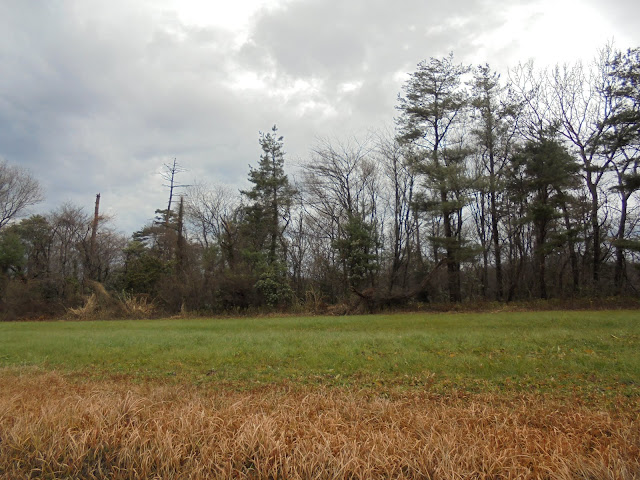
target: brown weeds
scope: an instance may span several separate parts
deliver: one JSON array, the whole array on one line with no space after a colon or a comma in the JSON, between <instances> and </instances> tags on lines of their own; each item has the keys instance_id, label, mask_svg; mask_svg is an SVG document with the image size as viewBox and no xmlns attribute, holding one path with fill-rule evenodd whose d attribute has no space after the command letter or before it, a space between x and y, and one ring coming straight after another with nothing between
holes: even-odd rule
<instances>
[{"instance_id":1,"label":"brown weeds","mask_svg":"<svg viewBox=\"0 0 640 480\"><path fill-rule=\"evenodd\" d=\"M90 320L124 318L150 318L155 312L155 304L151 301L147 295L136 295L124 291L115 295L110 294L101 283L93 281L87 281L87 286L94 291L85 300L82 306L75 308L68 308L66 318L74 320Z\"/></svg>"},{"instance_id":2,"label":"brown weeds","mask_svg":"<svg viewBox=\"0 0 640 480\"><path fill-rule=\"evenodd\" d=\"M382 398L373 392L353 392L337 389L271 387L251 392L217 391L211 387L140 385L113 381L76 383L54 374L0 374L0 478L142 478L351 479L400 478L424 479L557 478L631 479L640 477L640 406L628 400L619 408L532 395L515 394L442 397L413 392Z\"/></svg>"}]
</instances>

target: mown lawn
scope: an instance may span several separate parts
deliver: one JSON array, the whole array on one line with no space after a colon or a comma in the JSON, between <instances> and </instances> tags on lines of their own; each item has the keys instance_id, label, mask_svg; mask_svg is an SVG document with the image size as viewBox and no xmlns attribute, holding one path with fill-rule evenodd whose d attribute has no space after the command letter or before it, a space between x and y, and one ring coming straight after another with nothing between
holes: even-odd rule
<instances>
[{"instance_id":1,"label":"mown lawn","mask_svg":"<svg viewBox=\"0 0 640 480\"><path fill-rule=\"evenodd\" d=\"M237 319L181 319L129 321L0 323L0 366L7 370L31 368L90 378L113 378L123 376L136 380L223 384L231 388L244 389L266 384L283 383L333 385L359 388L466 389L473 391L520 390L556 391L562 393L599 392L632 395L640 394L640 311L556 311L447 314L406 314L334 317L245 318Z\"/></svg>"}]
</instances>

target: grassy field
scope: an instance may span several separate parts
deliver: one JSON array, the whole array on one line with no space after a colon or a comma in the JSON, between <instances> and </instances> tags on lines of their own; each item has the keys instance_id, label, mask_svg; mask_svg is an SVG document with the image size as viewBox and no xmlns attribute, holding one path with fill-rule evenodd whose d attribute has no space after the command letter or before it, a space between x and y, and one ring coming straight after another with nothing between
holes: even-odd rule
<instances>
[{"instance_id":1,"label":"grassy field","mask_svg":"<svg viewBox=\"0 0 640 480\"><path fill-rule=\"evenodd\" d=\"M557 479L640 479L640 311L550 312L471 314L412 314L339 317L228 319L180 319L140 321L0 323L0 478L197 478L296 479L319 478L494 479L498 478Z\"/></svg>"},{"instance_id":2,"label":"grassy field","mask_svg":"<svg viewBox=\"0 0 640 480\"><path fill-rule=\"evenodd\" d=\"M132 321L0 323L0 367L31 367L99 378L121 375L135 379L172 379L196 383L223 383L236 388L252 388L257 385L284 382L361 387L384 386L448 388L455 387L473 390L528 388L561 390L588 389L638 392L640 387L640 313L635 311L577 312L554 312L471 314L415 314L333 317L233 319L183 319Z\"/></svg>"}]
</instances>

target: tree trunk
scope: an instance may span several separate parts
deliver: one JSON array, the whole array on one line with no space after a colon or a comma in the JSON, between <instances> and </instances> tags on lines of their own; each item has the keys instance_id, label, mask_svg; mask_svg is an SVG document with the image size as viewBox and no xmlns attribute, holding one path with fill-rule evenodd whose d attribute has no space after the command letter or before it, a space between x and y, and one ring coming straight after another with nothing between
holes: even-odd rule
<instances>
[{"instance_id":1,"label":"tree trunk","mask_svg":"<svg viewBox=\"0 0 640 480\"><path fill-rule=\"evenodd\" d=\"M536 243L534 256L536 261L536 266L538 277L539 295L541 299L547 299L546 278L546 256L544 252L545 235L543 226L539 226L539 230L536 234Z\"/></svg>"},{"instance_id":2,"label":"tree trunk","mask_svg":"<svg viewBox=\"0 0 640 480\"><path fill-rule=\"evenodd\" d=\"M97 269L96 248L97 232L99 220L99 214L100 192L96 196L93 221L92 222L92 229L91 233L88 264L89 270L89 279L99 281Z\"/></svg>"},{"instance_id":3,"label":"tree trunk","mask_svg":"<svg viewBox=\"0 0 640 480\"><path fill-rule=\"evenodd\" d=\"M183 275L185 271L185 261L186 257L185 246L186 244L184 236L184 199L181 195L180 200L178 214L177 233L176 256L178 271L179 275Z\"/></svg>"},{"instance_id":4,"label":"tree trunk","mask_svg":"<svg viewBox=\"0 0 640 480\"><path fill-rule=\"evenodd\" d=\"M572 293L574 294L578 291L579 287L579 273L578 258L576 253L575 244L571 230L571 224L568 209L566 205L562 205L563 215L564 215L565 227L568 233L568 246L572 276Z\"/></svg>"},{"instance_id":5,"label":"tree trunk","mask_svg":"<svg viewBox=\"0 0 640 480\"><path fill-rule=\"evenodd\" d=\"M624 257L624 248L621 244L625 237L628 202L629 195L625 192L621 192L621 210L620 221L616 238L617 242L616 247L616 259L614 275L614 282L616 293L618 295L622 293L624 277L625 258Z\"/></svg>"},{"instance_id":6,"label":"tree trunk","mask_svg":"<svg viewBox=\"0 0 640 480\"><path fill-rule=\"evenodd\" d=\"M454 239L453 230L451 224L451 220L452 212L446 207L443 212L443 218L446 247L449 298L451 302L456 303L461 302L460 279L460 267L459 263L456 259L456 250L453 246ZM441 191L441 200L445 205L447 201L447 195L446 191Z\"/></svg>"},{"instance_id":7,"label":"tree trunk","mask_svg":"<svg viewBox=\"0 0 640 480\"><path fill-rule=\"evenodd\" d=\"M590 220L591 224L593 237L592 242L592 257L593 261L592 278L594 291L598 291L600 273L601 255L601 236L600 225L598 215L598 196L597 185L593 184L591 171L587 170L586 180L591 199L591 216Z\"/></svg>"},{"instance_id":8,"label":"tree trunk","mask_svg":"<svg viewBox=\"0 0 640 480\"><path fill-rule=\"evenodd\" d=\"M498 225L498 217L495 191L492 191L490 199L492 238L494 246L495 267L496 279L496 298L499 302L502 300L504 295L503 284L503 277L501 255L501 250Z\"/></svg>"}]
</instances>

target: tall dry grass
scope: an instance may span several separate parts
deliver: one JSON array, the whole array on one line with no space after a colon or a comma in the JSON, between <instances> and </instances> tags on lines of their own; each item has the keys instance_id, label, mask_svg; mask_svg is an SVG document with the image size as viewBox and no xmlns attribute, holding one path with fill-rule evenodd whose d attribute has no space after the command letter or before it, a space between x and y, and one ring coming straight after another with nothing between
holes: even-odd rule
<instances>
[{"instance_id":1,"label":"tall dry grass","mask_svg":"<svg viewBox=\"0 0 640 480\"><path fill-rule=\"evenodd\" d=\"M87 286L93 290L91 294L85 298L84 304L76 308L67 308L67 318L78 320L88 320L122 318L149 318L154 314L156 306L147 295L136 295L124 291L115 295L110 294L101 283L93 281L87 281Z\"/></svg>"},{"instance_id":2,"label":"tall dry grass","mask_svg":"<svg viewBox=\"0 0 640 480\"><path fill-rule=\"evenodd\" d=\"M72 478L125 479L133 478L360 479L392 478L431 479L550 478L631 479L640 477L640 407L629 401L620 409L531 395L506 394L502 396L436 397L413 392L382 399L374 394L333 389L296 389L288 391L283 386L242 393L184 386L136 385L113 381L85 383L72 382L56 374L18 374L0 373L0 477L5 478Z\"/></svg>"}]
</instances>

